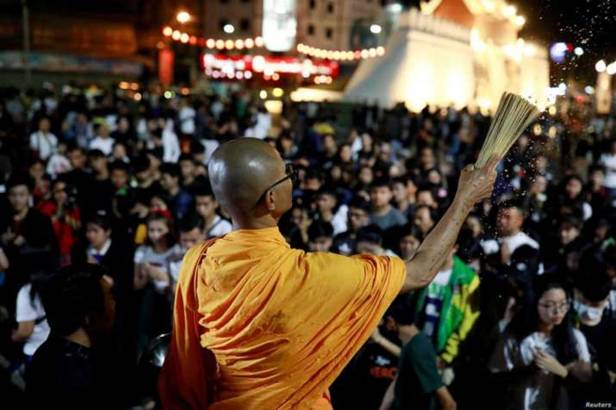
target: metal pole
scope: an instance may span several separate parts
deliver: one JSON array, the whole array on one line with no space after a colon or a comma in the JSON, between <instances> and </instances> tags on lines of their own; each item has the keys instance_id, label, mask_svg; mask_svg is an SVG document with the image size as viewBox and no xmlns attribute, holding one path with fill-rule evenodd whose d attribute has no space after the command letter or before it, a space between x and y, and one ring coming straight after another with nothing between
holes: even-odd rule
<instances>
[{"instance_id":1,"label":"metal pole","mask_svg":"<svg viewBox=\"0 0 616 410\"><path fill-rule=\"evenodd\" d=\"M30 35L29 12L27 2L27 0L22 0L23 34L23 58L24 64L25 82L26 86L29 86L31 81L31 71L29 58L30 56Z\"/></svg>"}]
</instances>

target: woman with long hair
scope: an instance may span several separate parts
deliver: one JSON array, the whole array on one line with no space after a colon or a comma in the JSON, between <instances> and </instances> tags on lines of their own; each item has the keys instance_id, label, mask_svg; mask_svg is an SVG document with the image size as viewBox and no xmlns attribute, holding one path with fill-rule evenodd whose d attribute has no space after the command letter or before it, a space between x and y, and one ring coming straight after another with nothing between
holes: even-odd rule
<instances>
[{"instance_id":1,"label":"woman with long hair","mask_svg":"<svg viewBox=\"0 0 616 410\"><path fill-rule=\"evenodd\" d=\"M504 396L506 408L531 410L538 409L569 409L573 397L570 393L577 383L589 381L591 374L590 357L586 339L580 331L573 327L570 309L571 301L571 291L550 274L537 277L533 290L529 290L532 294L520 299L529 301L526 305L522 305L507 328L502 341L498 344L490 364L491 372L500 373L507 385L507 392Z\"/></svg>"},{"instance_id":2,"label":"woman with long hair","mask_svg":"<svg viewBox=\"0 0 616 410\"><path fill-rule=\"evenodd\" d=\"M138 346L139 352L148 344L149 340L159 334L170 330L171 324L171 306L172 294L170 272L170 264L177 259L181 251L175 240L172 220L167 217L165 213L154 212L147 218L147 239L145 244L138 247L135 252L134 259L134 288L140 293L140 301L138 323Z\"/></svg>"}]
</instances>

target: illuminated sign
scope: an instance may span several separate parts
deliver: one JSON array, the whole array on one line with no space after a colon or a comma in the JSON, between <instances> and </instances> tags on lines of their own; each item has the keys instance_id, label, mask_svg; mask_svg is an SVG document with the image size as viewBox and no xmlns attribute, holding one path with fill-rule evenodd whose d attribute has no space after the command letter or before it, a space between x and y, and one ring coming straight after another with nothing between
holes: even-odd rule
<instances>
[{"instance_id":1,"label":"illuminated sign","mask_svg":"<svg viewBox=\"0 0 616 410\"><path fill-rule=\"evenodd\" d=\"M249 79L257 75L266 80L277 80L282 76L300 76L305 79L314 78L334 78L338 76L339 70L339 64L334 61L317 61L307 58L252 55L237 55L211 54L202 55L202 67L207 76L216 79Z\"/></svg>"},{"instance_id":2,"label":"illuminated sign","mask_svg":"<svg viewBox=\"0 0 616 410\"><path fill-rule=\"evenodd\" d=\"M295 42L297 25L296 12L297 0L263 0L263 7L262 35L266 49L275 52L285 52L291 50L294 46Z\"/></svg>"}]
</instances>

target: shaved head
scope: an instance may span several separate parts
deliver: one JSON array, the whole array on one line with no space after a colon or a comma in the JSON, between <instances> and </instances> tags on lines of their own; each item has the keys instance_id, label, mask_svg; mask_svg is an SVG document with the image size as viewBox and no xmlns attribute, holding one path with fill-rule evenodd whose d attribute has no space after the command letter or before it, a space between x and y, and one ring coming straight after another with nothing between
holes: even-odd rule
<instances>
[{"instance_id":1,"label":"shaved head","mask_svg":"<svg viewBox=\"0 0 616 410\"><path fill-rule=\"evenodd\" d=\"M272 191L279 191L278 187L268 190L271 185L285 176L285 164L277 151L269 144L261 140L252 138L238 138L222 144L213 154L209 162L208 171L212 188L216 198L220 204L234 219L255 218L262 217L272 211L272 206L280 212L282 208L290 208L290 187L288 197L282 194L276 194ZM268 191L266 202L270 200L275 205L258 208L259 199ZM281 186L280 191L284 190ZM284 203L288 200L289 204Z\"/></svg>"}]
</instances>

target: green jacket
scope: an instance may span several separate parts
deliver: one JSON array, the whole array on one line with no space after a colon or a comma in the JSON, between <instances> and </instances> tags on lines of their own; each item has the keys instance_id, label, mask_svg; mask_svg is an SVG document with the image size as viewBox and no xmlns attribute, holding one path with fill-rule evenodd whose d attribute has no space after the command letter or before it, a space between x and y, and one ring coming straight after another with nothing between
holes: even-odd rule
<instances>
[{"instance_id":1,"label":"green jacket","mask_svg":"<svg viewBox=\"0 0 616 410\"><path fill-rule=\"evenodd\" d=\"M473 302L472 298L479 286L479 279L475 271L457 257L454 256L452 273L447 284L442 290L443 298L436 337L436 349L442 359L447 363L451 363L458 353L459 344L468 334L479 315L478 306ZM416 316L419 317L425 309L425 300L430 286L441 286L433 282L416 293Z\"/></svg>"}]
</instances>

